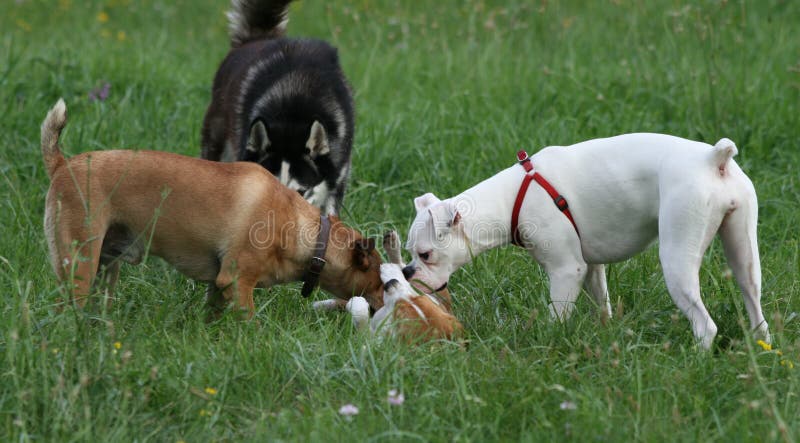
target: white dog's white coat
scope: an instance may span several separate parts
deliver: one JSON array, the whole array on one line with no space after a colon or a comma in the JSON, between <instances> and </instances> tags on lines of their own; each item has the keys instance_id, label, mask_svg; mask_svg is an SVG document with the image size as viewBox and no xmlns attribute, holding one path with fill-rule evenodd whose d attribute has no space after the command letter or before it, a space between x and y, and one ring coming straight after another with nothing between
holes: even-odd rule
<instances>
[{"instance_id":1,"label":"white dog's white coat","mask_svg":"<svg viewBox=\"0 0 800 443\"><path fill-rule=\"evenodd\" d=\"M714 146L667 135L640 133L587 141L566 147L556 146L544 148L532 157L533 166L565 197L580 232L580 237L567 218L560 212L544 189L533 182L521 207L519 227L524 246L544 268L550 280L551 314L558 318L567 318L583 284L609 317L611 312L603 264L624 260L642 251L655 240L659 238L659 253L668 290L674 301L689 320L694 334L703 348L709 348L718 330L701 300L698 274L703 255L715 234L719 231L729 264L742 290L751 326L759 338L769 341L768 327L760 306L761 274L756 235L757 201L752 183L732 158L738 152L733 142L724 138ZM438 288L447 282L451 274L479 253L511 242L511 215L516 195L525 172L522 166L514 165L454 197L443 201L429 193L415 199L417 214L409 233L407 246L413 258L414 279L431 288Z\"/></svg>"}]
</instances>

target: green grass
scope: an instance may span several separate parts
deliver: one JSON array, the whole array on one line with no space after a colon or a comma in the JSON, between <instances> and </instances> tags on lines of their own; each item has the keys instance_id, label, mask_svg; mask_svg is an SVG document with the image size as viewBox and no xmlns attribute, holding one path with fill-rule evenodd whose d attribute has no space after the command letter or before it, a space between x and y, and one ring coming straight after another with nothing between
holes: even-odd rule
<instances>
[{"instance_id":1,"label":"green grass","mask_svg":"<svg viewBox=\"0 0 800 443\"><path fill-rule=\"evenodd\" d=\"M39 151L39 124L58 97L66 98L70 119L62 141L68 154L115 147L150 148L198 156L200 127L215 70L228 48L224 0L136 1L5 1L0 16L0 347L0 441L417 441L759 441L800 439L800 317L800 252L800 42L797 38L800 5L787 1L475 1L399 2L384 0L297 3L291 11L290 35L320 37L334 43L356 92L358 118L353 175L345 206L345 220L375 236L391 225L405 232L413 215L412 198L428 190L449 197L512 163L515 151L634 131L664 132L709 142L728 136L740 147L737 160L755 184L759 197L764 309L782 356L761 350L747 335L739 290L725 275L726 266L718 242L709 249L700 275L705 303L720 328L719 346L709 353L697 352L688 325L667 295L654 247L640 257L608 267L609 288L617 316L605 326L597 320L587 296L581 299L571 320L561 325L547 319L547 278L523 251L509 247L484 254L451 278L456 313L466 326L471 343L467 351L451 346L409 348L393 342L379 343L354 331L347 316L314 312L294 284L257 292L257 322L222 321L205 325L203 288L155 259L122 270L118 300L108 312L57 311L58 286L47 259L41 220L47 183ZM87 93L107 80L112 86L106 102L89 102ZM390 407L385 397L390 388L404 392L406 404ZM349 402L361 411L349 421L336 411Z\"/></svg>"}]
</instances>

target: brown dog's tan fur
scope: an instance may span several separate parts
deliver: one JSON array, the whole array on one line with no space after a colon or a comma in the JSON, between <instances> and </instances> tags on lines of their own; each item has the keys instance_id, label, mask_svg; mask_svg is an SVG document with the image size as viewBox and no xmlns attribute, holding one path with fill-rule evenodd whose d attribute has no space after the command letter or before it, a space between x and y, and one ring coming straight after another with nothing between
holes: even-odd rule
<instances>
[{"instance_id":1,"label":"brown dog's tan fur","mask_svg":"<svg viewBox=\"0 0 800 443\"><path fill-rule=\"evenodd\" d=\"M73 295L80 306L96 284L114 285L121 260L136 264L147 254L161 257L190 278L213 283L220 291L210 291L209 302L217 308L231 301L249 317L254 313L253 288L300 280L311 258L320 226L320 211L308 203L298 194L281 185L270 173L255 163L218 163L163 152L118 150L89 152L65 159L58 148L58 138L66 122L66 106L60 100L42 123L42 149L45 165L51 184L46 200L45 227L53 266L61 281L74 280ZM325 258L327 263L320 277L320 287L343 299L362 294L375 309L382 306L382 286L379 274L380 259L372 242L331 216L331 234ZM98 282L96 276L103 269L107 278Z\"/></svg>"}]
</instances>

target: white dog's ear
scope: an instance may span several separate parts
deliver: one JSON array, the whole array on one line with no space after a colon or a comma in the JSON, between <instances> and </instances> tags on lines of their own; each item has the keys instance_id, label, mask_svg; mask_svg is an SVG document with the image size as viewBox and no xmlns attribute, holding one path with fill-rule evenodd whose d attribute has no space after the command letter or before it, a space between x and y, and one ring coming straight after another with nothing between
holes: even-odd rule
<instances>
[{"instance_id":1,"label":"white dog's ear","mask_svg":"<svg viewBox=\"0 0 800 443\"><path fill-rule=\"evenodd\" d=\"M258 153L266 150L270 144L270 140L269 140L266 127L263 121L259 119L257 120L251 125L249 137L246 146L246 150L249 151Z\"/></svg>"},{"instance_id":2,"label":"white dog's ear","mask_svg":"<svg viewBox=\"0 0 800 443\"><path fill-rule=\"evenodd\" d=\"M427 208L442 201L432 193L427 193L414 199L414 204L417 212Z\"/></svg>"},{"instance_id":3,"label":"white dog's ear","mask_svg":"<svg viewBox=\"0 0 800 443\"><path fill-rule=\"evenodd\" d=\"M451 228L457 226L461 220L461 215L453 202L445 201L430 208L429 210L434 228L437 232L441 229L446 228Z\"/></svg>"},{"instance_id":4,"label":"white dog's ear","mask_svg":"<svg viewBox=\"0 0 800 443\"><path fill-rule=\"evenodd\" d=\"M327 135L325 129L318 121L314 121L311 127L310 134L306 144L308 151L312 158L328 154L330 151Z\"/></svg>"}]
</instances>

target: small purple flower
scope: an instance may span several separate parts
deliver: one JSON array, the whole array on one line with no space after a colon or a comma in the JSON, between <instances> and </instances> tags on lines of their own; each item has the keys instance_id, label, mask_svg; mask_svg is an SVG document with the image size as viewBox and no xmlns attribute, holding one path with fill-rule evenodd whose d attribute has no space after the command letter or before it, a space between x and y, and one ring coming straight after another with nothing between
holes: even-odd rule
<instances>
[{"instance_id":1,"label":"small purple flower","mask_svg":"<svg viewBox=\"0 0 800 443\"><path fill-rule=\"evenodd\" d=\"M399 406L403 404L404 402L404 394L400 393L399 394L397 390L393 389L388 392L388 395L387 399L390 405Z\"/></svg>"},{"instance_id":2,"label":"small purple flower","mask_svg":"<svg viewBox=\"0 0 800 443\"><path fill-rule=\"evenodd\" d=\"M110 82L105 82L100 88L95 88L91 91L88 94L89 101L104 101L108 98L110 91Z\"/></svg>"},{"instance_id":3,"label":"small purple flower","mask_svg":"<svg viewBox=\"0 0 800 443\"><path fill-rule=\"evenodd\" d=\"M359 408L352 404L346 404L342 406L341 406L339 410L339 414L348 418L349 418L359 413Z\"/></svg>"}]
</instances>

